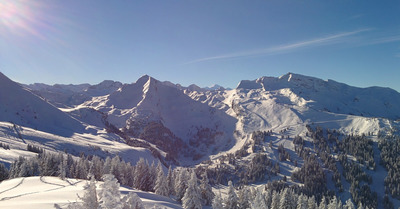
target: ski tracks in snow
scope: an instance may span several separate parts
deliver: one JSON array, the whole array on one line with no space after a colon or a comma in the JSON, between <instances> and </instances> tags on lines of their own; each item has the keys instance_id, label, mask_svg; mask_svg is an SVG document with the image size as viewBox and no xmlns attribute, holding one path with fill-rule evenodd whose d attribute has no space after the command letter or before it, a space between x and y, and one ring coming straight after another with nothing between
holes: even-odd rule
<instances>
[{"instance_id":1,"label":"ski tracks in snow","mask_svg":"<svg viewBox=\"0 0 400 209\"><path fill-rule=\"evenodd\" d=\"M78 181L74 183L68 182L70 181L64 181L68 183L68 185L64 185L50 182L46 181L45 180L43 176L41 176L39 180L44 184L48 184L53 186L57 186L56 188L46 189L48 190L35 191L17 195L13 196L4 197L0 198L0 201L4 201L20 197L29 195L43 193L57 190L62 189L66 187L74 186L82 181ZM7 192L16 188L23 184L23 183L25 179L24 177L18 184L13 187L0 192L0 194Z\"/></svg>"},{"instance_id":2,"label":"ski tracks in snow","mask_svg":"<svg viewBox=\"0 0 400 209\"><path fill-rule=\"evenodd\" d=\"M22 184L25 179L26 178L22 178L20 182L14 186L10 188L3 191L0 191L0 194L4 193L16 188ZM0 201L2 200L1 198Z\"/></svg>"}]
</instances>

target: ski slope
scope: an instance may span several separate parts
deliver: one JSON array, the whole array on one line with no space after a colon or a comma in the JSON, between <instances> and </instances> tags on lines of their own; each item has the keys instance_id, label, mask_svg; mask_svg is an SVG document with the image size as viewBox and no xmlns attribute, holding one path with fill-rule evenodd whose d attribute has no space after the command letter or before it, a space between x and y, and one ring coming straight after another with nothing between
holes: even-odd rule
<instances>
[{"instance_id":1,"label":"ski slope","mask_svg":"<svg viewBox=\"0 0 400 209\"><path fill-rule=\"evenodd\" d=\"M54 209L54 204L58 204L61 208L67 208L70 203L79 202L78 196L83 196L84 192L83 190L87 180L67 179L63 180L57 177L27 177L25 178L19 178L3 181L0 184L0 208L27 209L25 208L34 209ZM153 193L145 192L124 187L120 187L120 191L122 195L126 195L130 192L134 192L142 199L145 208L150 208L156 205L167 208L176 209L182 208L180 204L169 198L157 195ZM97 182L97 192L101 190L100 186L103 182Z\"/></svg>"}]
</instances>

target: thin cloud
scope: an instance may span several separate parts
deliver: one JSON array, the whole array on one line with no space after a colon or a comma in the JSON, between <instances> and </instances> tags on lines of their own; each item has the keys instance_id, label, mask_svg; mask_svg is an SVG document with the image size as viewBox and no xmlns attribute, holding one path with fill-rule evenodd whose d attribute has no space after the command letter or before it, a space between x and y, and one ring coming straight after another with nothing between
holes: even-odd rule
<instances>
[{"instance_id":1,"label":"thin cloud","mask_svg":"<svg viewBox=\"0 0 400 209\"><path fill-rule=\"evenodd\" d=\"M369 45L383 44L386 43L396 42L400 41L400 35L396 35L398 36L393 36L380 38L372 41L367 44Z\"/></svg>"},{"instance_id":2,"label":"thin cloud","mask_svg":"<svg viewBox=\"0 0 400 209\"><path fill-rule=\"evenodd\" d=\"M317 47L325 45L329 45L337 43L341 43L345 41L344 38L358 34L372 29L361 29L354 31L341 33L329 36L299 42L295 43L266 48L258 50L246 51L229 54L203 58L194 60L183 64L183 65L190 64L198 63L207 61L227 59L247 57L256 56L262 56L275 54L282 53L286 53L297 50L302 48L311 47Z\"/></svg>"}]
</instances>

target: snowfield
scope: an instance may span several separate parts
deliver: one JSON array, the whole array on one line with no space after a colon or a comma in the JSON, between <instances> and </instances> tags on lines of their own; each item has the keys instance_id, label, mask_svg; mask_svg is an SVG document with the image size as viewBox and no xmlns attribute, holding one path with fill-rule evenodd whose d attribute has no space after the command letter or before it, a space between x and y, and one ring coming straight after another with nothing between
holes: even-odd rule
<instances>
[{"instance_id":1,"label":"snowfield","mask_svg":"<svg viewBox=\"0 0 400 209\"><path fill-rule=\"evenodd\" d=\"M63 180L57 177L28 177L26 178L19 178L3 181L0 184L0 208L27 209L25 208L34 209L55 209L54 204L58 204L61 208L67 208L68 204L79 201L78 196L82 196L84 187L87 181L85 180L67 179ZM163 207L177 209L182 208L180 204L169 198L157 195L153 193L145 192L124 187L120 187L120 191L123 196L131 192L135 192L142 200L146 208L150 208L156 205ZM97 182L97 191L100 191L100 186L103 182Z\"/></svg>"},{"instance_id":2,"label":"snowfield","mask_svg":"<svg viewBox=\"0 0 400 209\"><path fill-rule=\"evenodd\" d=\"M76 133L70 137L64 137L56 135L35 130L30 128L19 126L14 127L14 124L4 122L0 122L0 143L7 144L11 147L7 149L0 148L0 161L7 163L11 163L19 157L31 157L37 154L26 150L28 144L36 146L50 152L55 152L64 151L73 155L78 156L82 153L86 155L97 155L101 157L112 156L118 155L127 162L129 162L134 165L141 158L147 159L150 163L158 160L153 156L149 150L139 147L133 147L128 145L119 137L113 134L108 134L104 132L97 135L89 134L82 134Z\"/></svg>"}]
</instances>

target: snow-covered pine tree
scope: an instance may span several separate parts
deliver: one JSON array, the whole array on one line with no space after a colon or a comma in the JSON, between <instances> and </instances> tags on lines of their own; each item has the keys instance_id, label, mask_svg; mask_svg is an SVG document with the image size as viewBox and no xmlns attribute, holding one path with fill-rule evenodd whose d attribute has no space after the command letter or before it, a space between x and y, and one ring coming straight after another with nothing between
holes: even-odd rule
<instances>
[{"instance_id":1,"label":"snow-covered pine tree","mask_svg":"<svg viewBox=\"0 0 400 209\"><path fill-rule=\"evenodd\" d=\"M139 196L135 193L133 192L129 192L126 196L122 198L123 208L124 209L145 209L145 206L144 208L143 203Z\"/></svg>"},{"instance_id":2,"label":"snow-covered pine tree","mask_svg":"<svg viewBox=\"0 0 400 209\"><path fill-rule=\"evenodd\" d=\"M355 205L353 203L350 198L346 201L346 202L344 206L344 209L355 209Z\"/></svg>"},{"instance_id":3,"label":"snow-covered pine tree","mask_svg":"<svg viewBox=\"0 0 400 209\"><path fill-rule=\"evenodd\" d=\"M267 206L267 208L270 208L271 207L272 199L272 193L270 189L268 187L263 193L263 195L265 199Z\"/></svg>"},{"instance_id":4,"label":"snow-covered pine tree","mask_svg":"<svg viewBox=\"0 0 400 209\"><path fill-rule=\"evenodd\" d=\"M364 207L361 201L360 201L357 207L357 209L364 209Z\"/></svg>"},{"instance_id":5,"label":"snow-covered pine tree","mask_svg":"<svg viewBox=\"0 0 400 209\"><path fill-rule=\"evenodd\" d=\"M116 156L111 159L110 175L111 174L113 174L116 179L121 183L123 181L121 181L122 179L121 178L122 174L120 170L121 162L121 161L120 157L116 155Z\"/></svg>"},{"instance_id":6,"label":"snow-covered pine tree","mask_svg":"<svg viewBox=\"0 0 400 209\"><path fill-rule=\"evenodd\" d=\"M238 192L238 200L239 208L250 208L251 204L250 203L252 199L251 195L252 195L248 187L244 186Z\"/></svg>"},{"instance_id":7,"label":"snow-covered pine tree","mask_svg":"<svg viewBox=\"0 0 400 209\"><path fill-rule=\"evenodd\" d=\"M305 195L301 194L298 197L296 208L297 209L306 209L308 208L307 201L307 197Z\"/></svg>"},{"instance_id":8,"label":"snow-covered pine tree","mask_svg":"<svg viewBox=\"0 0 400 209\"><path fill-rule=\"evenodd\" d=\"M89 161L87 159L83 158L79 158L77 166L77 170L76 170L78 178L83 179L87 179L89 172L88 174L89 168Z\"/></svg>"},{"instance_id":9,"label":"snow-covered pine tree","mask_svg":"<svg viewBox=\"0 0 400 209\"><path fill-rule=\"evenodd\" d=\"M254 200L251 205L251 209L266 209L267 207L266 203L261 191L259 190L257 190L256 196Z\"/></svg>"},{"instance_id":10,"label":"snow-covered pine tree","mask_svg":"<svg viewBox=\"0 0 400 209\"><path fill-rule=\"evenodd\" d=\"M336 196L333 196L330 200L328 205L327 206L328 209L337 209L338 205L337 202L338 204Z\"/></svg>"},{"instance_id":11,"label":"snow-covered pine tree","mask_svg":"<svg viewBox=\"0 0 400 209\"><path fill-rule=\"evenodd\" d=\"M174 176L174 172L172 170L171 166L169 166L167 177L167 183L169 190L169 195L173 195L175 194L174 179L175 179Z\"/></svg>"},{"instance_id":12,"label":"snow-covered pine tree","mask_svg":"<svg viewBox=\"0 0 400 209\"><path fill-rule=\"evenodd\" d=\"M135 167L134 183L134 187L140 190L144 191L148 191L147 189L148 182L146 182L149 177L149 169L148 165L143 158L140 158Z\"/></svg>"},{"instance_id":13,"label":"snow-covered pine tree","mask_svg":"<svg viewBox=\"0 0 400 209\"><path fill-rule=\"evenodd\" d=\"M217 195L215 195L212 203L212 208L215 209L224 209L223 204L222 205L223 200L220 193Z\"/></svg>"},{"instance_id":14,"label":"snow-covered pine tree","mask_svg":"<svg viewBox=\"0 0 400 209\"><path fill-rule=\"evenodd\" d=\"M319 205L318 209L327 209L327 205L325 196L323 196Z\"/></svg>"},{"instance_id":15,"label":"snow-covered pine tree","mask_svg":"<svg viewBox=\"0 0 400 209\"><path fill-rule=\"evenodd\" d=\"M310 209L317 209L318 207L314 196L310 196L312 197L308 198L307 204L307 208Z\"/></svg>"},{"instance_id":16,"label":"snow-covered pine tree","mask_svg":"<svg viewBox=\"0 0 400 209\"><path fill-rule=\"evenodd\" d=\"M292 199L290 191L288 188L285 188L282 192L280 199L280 207L278 208L285 209L291 209L293 207L292 204L291 197Z\"/></svg>"},{"instance_id":17,"label":"snow-covered pine tree","mask_svg":"<svg viewBox=\"0 0 400 209\"><path fill-rule=\"evenodd\" d=\"M101 185L101 189L99 193L99 204L101 209L122 209L121 198L119 190L119 184L116 178L111 174L107 174L103 175L104 184Z\"/></svg>"},{"instance_id":18,"label":"snow-covered pine tree","mask_svg":"<svg viewBox=\"0 0 400 209\"><path fill-rule=\"evenodd\" d=\"M279 209L280 205L280 194L274 190L272 194L272 195L271 207L269 208L274 209Z\"/></svg>"},{"instance_id":19,"label":"snow-covered pine tree","mask_svg":"<svg viewBox=\"0 0 400 209\"><path fill-rule=\"evenodd\" d=\"M156 171L157 169L157 178L154 189L156 194L169 197L169 192L168 183L164 174L160 160L158 164Z\"/></svg>"},{"instance_id":20,"label":"snow-covered pine tree","mask_svg":"<svg viewBox=\"0 0 400 209\"><path fill-rule=\"evenodd\" d=\"M82 200L82 209L96 209L99 207L99 203L97 198L96 185L95 179L93 175L92 177L91 175L89 183L86 183L85 187L84 185L84 193L83 197L79 198Z\"/></svg>"},{"instance_id":21,"label":"snow-covered pine tree","mask_svg":"<svg viewBox=\"0 0 400 209\"><path fill-rule=\"evenodd\" d=\"M111 158L108 156L107 156L104 163L103 168L102 174L104 175L106 174L110 174L111 172Z\"/></svg>"},{"instance_id":22,"label":"snow-covered pine tree","mask_svg":"<svg viewBox=\"0 0 400 209\"><path fill-rule=\"evenodd\" d=\"M9 174L9 171L8 170L3 163L0 163L0 182L8 178Z\"/></svg>"},{"instance_id":23,"label":"snow-covered pine tree","mask_svg":"<svg viewBox=\"0 0 400 209\"><path fill-rule=\"evenodd\" d=\"M207 172L204 172L202 175L201 183L200 184L201 196L203 204L203 205L207 205L207 206L212 204L212 201L215 195L214 194L212 191L212 188L210 184L209 185L209 180L207 174Z\"/></svg>"},{"instance_id":24,"label":"snow-covered pine tree","mask_svg":"<svg viewBox=\"0 0 400 209\"><path fill-rule=\"evenodd\" d=\"M188 182L188 186L182 199L182 204L185 209L200 209L202 208L201 197L200 191L198 185L198 180L195 172L193 171L192 170L190 179Z\"/></svg>"},{"instance_id":25,"label":"snow-covered pine tree","mask_svg":"<svg viewBox=\"0 0 400 209\"><path fill-rule=\"evenodd\" d=\"M103 174L103 163L101 158L96 155L95 154L92 158L91 163L91 173L94 175L95 179L100 180Z\"/></svg>"},{"instance_id":26,"label":"snow-covered pine tree","mask_svg":"<svg viewBox=\"0 0 400 209\"><path fill-rule=\"evenodd\" d=\"M59 155L60 161L60 163L58 167L59 172L58 170L59 175L58 176L62 179L64 180L66 178L67 172L67 158L64 158L63 154L60 153Z\"/></svg>"},{"instance_id":27,"label":"snow-covered pine tree","mask_svg":"<svg viewBox=\"0 0 400 209\"><path fill-rule=\"evenodd\" d=\"M235 189L233 186L232 181L229 181L228 184L228 191L227 196L225 200L225 208L228 209L238 209L238 198L236 194Z\"/></svg>"},{"instance_id":28,"label":"snow-covered pine tree","mask_svg":"<svg viewBox=\"0 0 400 209\"><path fill-rule=\"evenodd\" d=\"M180 168L179 173L175 181L175 194L178 201L181 201L187 188L188 174L187 170L185 169L181 169Z\"/></svg>"},{"instance_id":29,"label":"snow-covered pine tree","mask_svg":"<svg viewBox=\"0 0 400 209\"><path fill-rule=\"evenodd\" d=\"M155 163L154 160L151 165L150 167L149 165L149 175L147 179L148 181L148 190L146 191L150 191L154 192L155 182L156 182L157 174Z\"/></svg>"}]
</instances>

